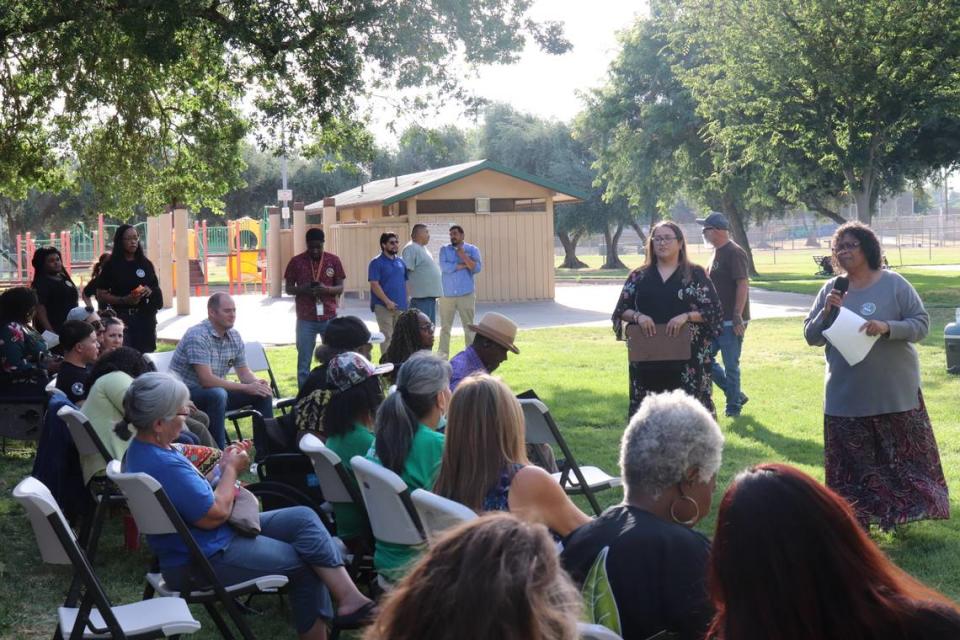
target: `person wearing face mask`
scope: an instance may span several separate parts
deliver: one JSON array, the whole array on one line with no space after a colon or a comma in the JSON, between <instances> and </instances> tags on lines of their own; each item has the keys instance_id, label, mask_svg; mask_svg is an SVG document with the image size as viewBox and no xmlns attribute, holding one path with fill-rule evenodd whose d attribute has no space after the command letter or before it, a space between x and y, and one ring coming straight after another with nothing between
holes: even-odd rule
<instances>
[{"instance_id":1,"label":"person wearing face mask","mask_svg":"<svg viewBox=\"0 0 960 640\"><path fill-rule=\"evenodd\" d=\"M441 358L427 353L416 353L401 366L397 379L397 390L388 396L380 406L375 421L375 440L366 457L399 475L411 491L418 488L431 490L438 474L444 448L444 435L437 431L445 426L445 416L451 395L449 384L451 372L450 364ZM392 582L401 577L423 549L376 540L374 562L376 571Z\"/></svg>"}]
</instances>

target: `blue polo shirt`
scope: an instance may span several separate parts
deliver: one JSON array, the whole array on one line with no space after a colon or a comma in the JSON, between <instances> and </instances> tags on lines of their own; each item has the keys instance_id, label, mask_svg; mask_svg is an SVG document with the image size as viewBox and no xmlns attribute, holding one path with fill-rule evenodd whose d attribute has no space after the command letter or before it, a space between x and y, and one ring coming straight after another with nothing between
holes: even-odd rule
<instances>
[{"instance_id":1,"label":"blue polo shirt","mask_svg":"<svg viewBox=\"0 0 960 640\"><path fill-rule=\"evenodd\" d=\"M398 309L407 310L407 301L406 286L407 272L406 265L402 258L398 257L391 259L382 253L370 261L368 268L368 281L375 281L379 283L387 297L395 303ZM385 306L383 302L376 296L371 293L371 309L376 305Z\"/></svg>"},{"instance_id":2,"label":"blue polo shirt","mask_svg":"<svg viewBox=\"0 0 960 640\"><path fill-rule=\"evenodd\" d=\"M482 263L480 251L476 246L468 243L463 244L465 252L475 264L474 269L456 269L457 265L465 264L451 243L441 247L439 255L439 262L442 274L442 281L443 297L459 297L474 293L474 275L482 271Z\"/></svg>"}]
</instances>

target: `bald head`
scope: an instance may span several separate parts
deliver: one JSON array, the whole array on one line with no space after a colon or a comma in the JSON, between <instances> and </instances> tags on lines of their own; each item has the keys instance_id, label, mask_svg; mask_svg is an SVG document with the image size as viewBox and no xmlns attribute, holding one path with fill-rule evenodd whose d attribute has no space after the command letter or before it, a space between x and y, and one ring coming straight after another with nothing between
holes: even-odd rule
<instances>
[{"instance_id":1,"label":"bald head","mask_svg":"<svg viewBox=\"0 0 960 640\"><path fill-rule=\"evenodd\" d=\"M236 307L234 301L230 295L221 292L217 292L210 296L207 303L208 313L208 318L211 323L218 332L222 333L234 326L236 315Z\"/></svg>"}]
</instances>

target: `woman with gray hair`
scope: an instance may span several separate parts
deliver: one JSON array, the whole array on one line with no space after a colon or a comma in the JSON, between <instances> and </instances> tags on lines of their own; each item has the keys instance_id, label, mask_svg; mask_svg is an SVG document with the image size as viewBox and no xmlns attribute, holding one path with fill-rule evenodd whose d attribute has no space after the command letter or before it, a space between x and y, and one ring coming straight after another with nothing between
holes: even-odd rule
<instances>
[{"instance_id":1,"label":"woman with gray hair","mask_svg":"<svg viewBox=\"0 0 960 640\"><path fill-rule=\"evenodd\" d=\"M600 517L576 530L567 540L561 560L574 581L595 593L612 593L613 597L595 605L610 614L602 622L626 639L646 638L666 630L682 639L702 639L713 614L709 601L706 580L710 543L705 536L691 528L709 512L724 440L716 421L700 402L679 389L646 397L626 428L621 442L620 463L625 491L624 502L606 510Z\"/></svg>"},{"instance_id":2,"label":"woman with gray hair","mask_svg":"<svg viewBox=\"0 0 960 640\"><path fill-rule=\"evenodd\" d=\"M249 442L232 444L224 451L220 462L218 482L213 487L172 444L183 428L188 411L189 391L181 381L165 373L146 373L134 380L123 397L124 417L116 426L117 436L130 438L128 424L137 432L126 453L126 472L146 472L159 482L190 529L192 535L220 578L227 583L241 582L266 575L279 574L288 576L291 603L299 638L314 640L326 638L325 621L334 617L330 596L337 602L338 622L345 626L368 618L374 604L359 592L348 576L338 549L316 514L307 507L294 507L260 513L261 534L254 537L239 536L228 522L236 495L237 477L249 467ZM148 542L157 556L164 578L176 589L182 588L191 582L190 556L186 546L177 534L149 535Z\"/></svg>"},{"instance_id":3,"label":"woman with gray hair","mask_svg":"<svg viewBox=\"0 0 960 640\"><path fill-rule=\"evenodd\" d=\"M431 490L438 474L443 452L444 435L437 431L445 428L446 414L452 393L449 388L452 367L447 361L427 352L417 352L400 367L396 382L396 391L388 396L379 407L375 422L375 441L366 457L399 475L411 490L421 488ZM376 540L374 562L377 571L390 581L400 579L407 568L418 556L421 549Z\"/></svg>"}]
</instances>

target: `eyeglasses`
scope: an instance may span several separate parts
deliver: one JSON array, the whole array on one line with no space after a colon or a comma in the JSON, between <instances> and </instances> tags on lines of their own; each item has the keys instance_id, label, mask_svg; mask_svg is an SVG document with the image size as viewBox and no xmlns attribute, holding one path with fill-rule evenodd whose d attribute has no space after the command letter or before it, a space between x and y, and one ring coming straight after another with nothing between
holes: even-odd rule
<instances>
[{"instance_id":1,"label":"eyeglasses","mask_svg":"<svg viewBox=\"0 0 960 640\"><path fill-rule=\"evenodd\" d=\"M428 331L432 333L435 329L435 325L433 323L429 323L427 324L423 324L419 325L419 329L422 331Z\"/></svg>"},{"instance_id":2,"label":"eyeglasses","mask_svg":"<svg viewBox=\"0 0 960 640\"><path fill-rule=\"evenodd\" d=\"M653 236L652 241L657 244L668 244L672 241L678 239L674 236Z\"/></svg>"},{"instance_id":3,"label":"eyeglasses","mask_svg":"<svg viewBox=\"0 0 960 640\"><path fill-rule=\"evenodd\" d=\"M840 253L846 251L855 249L860 246L860 242L845 242L843 243L839 243L834 246L834 253Z\"/></svg>"}]
</instances>

